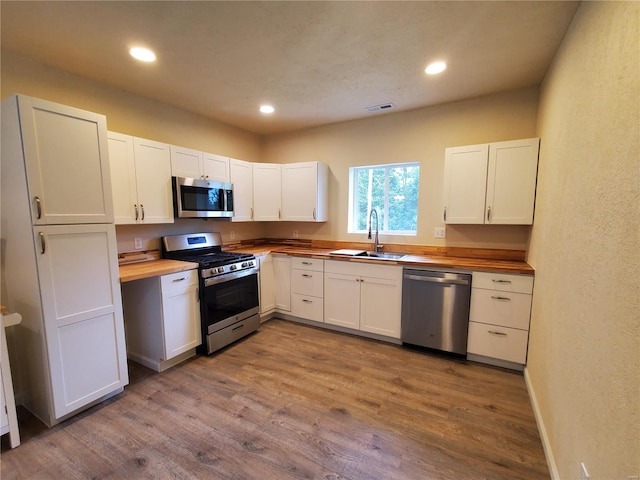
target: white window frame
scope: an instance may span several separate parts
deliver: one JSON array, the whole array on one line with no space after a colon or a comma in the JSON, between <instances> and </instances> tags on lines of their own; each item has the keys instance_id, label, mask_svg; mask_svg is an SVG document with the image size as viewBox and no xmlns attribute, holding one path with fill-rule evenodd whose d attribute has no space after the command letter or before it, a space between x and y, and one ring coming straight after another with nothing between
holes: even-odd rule
<instances>
[{"instance_id":1,"label":"white window frame","mask_svg":"<svg viewBox=\"0 0 640 480\"><path fill-rule=\"evenodd\" d=\"M357 198L356 197L356 173L358 170L386 168L387 172L385 176L385 188L384 211L381 215L384 220L379 229L379 234L394 235L417 236L417 217L416 220L416 231L406 230L388 230L388 219L389 179L388 170L395 168L410 167L416 167L420 168L420 162L413 162L409 162L382 164L368 165L349 167L349 193L348 216L348 233L359 234L368 233L369 223L369 218L371 210L370 199L367 210L368 214L367 220L365 224L365 230L355 230L354 212L356 211Z\"/></svg>"}]
</instances>

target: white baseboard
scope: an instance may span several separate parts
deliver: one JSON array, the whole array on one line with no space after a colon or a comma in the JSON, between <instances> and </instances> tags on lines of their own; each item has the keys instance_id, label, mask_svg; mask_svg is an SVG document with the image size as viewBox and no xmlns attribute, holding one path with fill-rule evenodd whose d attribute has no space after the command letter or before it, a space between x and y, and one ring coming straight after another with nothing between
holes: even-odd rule
<instances>
[{"instance_id":1,"label":"white baseboard","mask_svg":"<svg viewBox=\"0 0 640 480\"><path fill-rule=\"evenodd\" d=\"M524 377L529 396L533 409L536 422L540 435L546 459L552 480L561 480L556 466L555 461L547 433L534 390L528 372L528 367L525 367L524 372Z\"/></svg>"}]
</instances>

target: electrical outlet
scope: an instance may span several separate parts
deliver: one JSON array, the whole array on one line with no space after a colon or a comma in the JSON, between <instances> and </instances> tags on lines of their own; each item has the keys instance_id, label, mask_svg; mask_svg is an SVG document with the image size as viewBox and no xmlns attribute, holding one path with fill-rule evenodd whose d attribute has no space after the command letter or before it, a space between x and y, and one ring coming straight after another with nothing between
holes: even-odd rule
<instances>
[{"instance_id":1,"label":"electrical outlet","mask_svg":"<svg viewBox=\"0 0 640 480\"><path fill-rule=\"evenodd\" d=\"M137 237L135 238L134 239L134 249L139 250L143 249L142 244L142 239L138 237Z\"/></svg>"},{"instance_id":2,"label":"electrical outlet","mask_svg":"<svg viewBox=\"0 0 640 480\"><path fill-rule=\"evenodd\" d=\"M230 231L230 236L231 240L234 240L235 238L235 231Z\"/></svg>"},{"instance_id":3,"label":"electrical outlet","mask_svg":"<svg viewBox=\"0 0 640 480\"><path fill-rule=\"evenodd\" d=\"M446 227L435 227L434 232L434 238L445 238L446 236Z\"/></svg>"},{"instance_id":4,"label":"electrical outlet","mask_svg":"<svg viewBox=\"0 0 640 480\"><path fill-rule=\"evenodd\" d=\"M298 238L298 230L294 230L293 233L293 238Z\"/></svg>"},{"instance_id":5,"label":"electrical outlet","mask_svg":"<svg viewBox=\"0 0 640 480\"><path fill-rule=\"evenodd\" d=\"M590 478L588 472L584 463L581 463L580 476L580 480L589 480Z\"/></svg>"}]
</instances>

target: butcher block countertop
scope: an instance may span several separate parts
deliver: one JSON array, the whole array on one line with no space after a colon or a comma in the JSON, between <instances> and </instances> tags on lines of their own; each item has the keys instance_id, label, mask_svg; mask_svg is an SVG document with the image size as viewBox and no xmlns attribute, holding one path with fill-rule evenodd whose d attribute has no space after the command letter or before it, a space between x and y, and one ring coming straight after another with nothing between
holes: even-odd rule
<instances>
[{"instance_id":1,"label":"butcher block countertop","mask_svg":"<svg viewBox=\"0 0 640 480\"><path fill-rule=\"evenodd\" d=\"M119 266L119 276L122 283L136 280L194 269L198 268L198 263L166 259L160 259L156 260L146 261L135 263L123 264Z\"/></svg>"},{"instance_id":2,"label":"butcher block countertop","mask_svg":"<svg viewBox=\"0 0 640 480\"><path fill-rule=\"evenodd\" d=\"M239 245L233 251L253 254L257 256L269 254L279 254L345 261L360 262L432 268L446 268L460 270L483 271L534 275L534 269L524 261L513 259L478 258L446 255L428 255L411 253L399 260L385 260L363 257L338 256L329 254L337 248L322 248L302 246L296 246L277 244L260 244L251 246Z\"/></svg>"}]
</instances>

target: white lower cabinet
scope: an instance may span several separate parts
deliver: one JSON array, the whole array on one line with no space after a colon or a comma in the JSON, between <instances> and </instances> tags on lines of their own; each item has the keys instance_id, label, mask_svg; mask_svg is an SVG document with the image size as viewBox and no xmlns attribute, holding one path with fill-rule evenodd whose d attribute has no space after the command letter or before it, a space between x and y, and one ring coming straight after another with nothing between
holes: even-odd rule
<instances>
[{"instance_id":1,"label":"white lower cabinet","mask_svg":"<svg viewBox=\"0 0 640 480\"><path fill-rule=\"evenodd\" d=\"M275 308L282 312L291 312L291 257L284 255L274 255L273 262L275 289Z\"/></svg>"},{"instance_id":2,"label":"white lower cabinet","mask_svg":"<svg viewBox=\"0 0 640 480\"><path fill-rule=\"evenodd\" d=\"M324 287L324 322L330 324L363 331L396 339L400 338L402 271L402 266L359 263L327 260L325 264Z\"/></svg>"},{"instance_id":3,"label":"white lower cabinet","mask_svg":"<svg viewBox=\"0 0 640 480\"><path fill-rule=\"evenodd\" d=\"M260 303L259 310L261 317L271 314L275 310L276 304L274 269L274 265L273 256L268 254L259 256L257 258L259 265L259 279Z\"/></svg>"},{"instance_id":4,"label":"white lower cabinet","mask_svg":"<svg viewBox=\"0 0 640 480\"><path fill-rule=\"evenodd\" d=\"M197 269L164 275L137 280L122 284L124 313L127 341L127 354L130 359L157 371L162 371L196 354L194 349L201 344L201 334Z\"/></svg>"},{"instance_id":5,"label":"white lower cabinet","mask_svg":"<svg viewBox=\"0 0 640 480\"><path fill-rule=\"evenodd\" d=\"M319 322L323 322L323 299L324 295L323 282L324 261L320 259L293 257L291 260L291 314L297 317L312 320Z\"/></svg>"},{"instance_id":6,"label":"white lower cabinet","mask_svg":"<svg viewBox=\"0 0 640 480\"><path fill-rule=\"evenodd\" d=\"M473 272L467 355L469 359L509 367L520 369L526 364L530 315L533 284L533 276L479 272Z\"/></svg>"}]
</instances>

